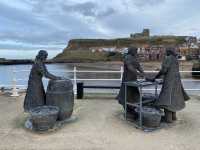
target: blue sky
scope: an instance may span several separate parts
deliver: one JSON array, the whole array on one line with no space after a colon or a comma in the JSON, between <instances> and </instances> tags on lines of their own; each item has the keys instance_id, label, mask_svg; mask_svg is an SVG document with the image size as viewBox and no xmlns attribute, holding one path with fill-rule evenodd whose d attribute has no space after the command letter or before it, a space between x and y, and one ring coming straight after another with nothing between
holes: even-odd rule
<instances>
[{"instance_id":1,"label":"blue sky","mask_svg":"<svg viewBox=\"0 0 200 150\"><path fill-rule=\"evenodd\" d=\"M69 39L76 38L103 38L124 37L128 37L130 33L139 32L144 28L150 28L152 34L160 34L189 35L200 36L200 9L199 11L200 1L194 0L0 0L0 49L9 50L13 49L24 50L44 49L51 50L61 50L66 46Z\"/></svg>"}]
</instances>

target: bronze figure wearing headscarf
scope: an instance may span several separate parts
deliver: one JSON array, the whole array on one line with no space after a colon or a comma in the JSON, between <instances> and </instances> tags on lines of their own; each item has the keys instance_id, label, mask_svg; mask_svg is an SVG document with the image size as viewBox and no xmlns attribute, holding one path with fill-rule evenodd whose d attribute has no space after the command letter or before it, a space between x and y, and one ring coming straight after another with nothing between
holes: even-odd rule
<instances>
[{"instance_id":1,"label":"bronze figure wearing headscarf","mask_svg":"<svg viewBox=\"0 0 200 150\"><path fill-rule=\"evenodd\" d=\"M42 106L45 105L45 91L43 86L42 79L43 76L52 80L61 79L61 77L59 77L55 76L48 72L48 71L44 63L44 62L47 58L48 54L45 50L40 50L36 57L30 73L28 82L28 86L24 102L24 110L27 111L38 106Z\"/></svg>"},{"instance_id":2,"label":"bronze figure wearing headscarf","mask_svg":"<svg viewBox=\"0 0 200 150\"><path fill-rule=\"evenodd\" d=\"M124 82L131 81L137 81L138 74L139 75L144 76L144 72L143 69L140 64L138 58L137 52L137 48L135 47L130 47L129 46L127 55L125 56L124 63L124 70L123 75L122 82L119 93L117 97L118 100L120 104L124 107L125 103L125 89ZM127 101L133 103L139 101L139 99L140 97L138 88L134 87L128 87L127 90ZM135 112L134 109L128 106L127 109L127 113L133 114L133 116Z\"/></svg>"},{"instance_id":3,"label":"bronze figure wearing headscarf","mask_svg":"<svg viewBox=\"0 0 200 150\"><path fill-rule=\"evenodd\" d=\"M165 112L165 116L166 122L171 122L174 120L176 120L176 111L178 111L184 108L185 106L185 101L188 100L189 100L189 96L186 93L184 89L181 81L181 77L179 71L179 65L176 53L175 52L175 48L171 47L167 48L166 49L166 55L162 63L161 69L158 74L157 74L153 80L160 77L160 76L164 76L163 81L163 85L158 99L155 103L156 106L162 108L164 108Z\"/></svg>"}]
</instances>

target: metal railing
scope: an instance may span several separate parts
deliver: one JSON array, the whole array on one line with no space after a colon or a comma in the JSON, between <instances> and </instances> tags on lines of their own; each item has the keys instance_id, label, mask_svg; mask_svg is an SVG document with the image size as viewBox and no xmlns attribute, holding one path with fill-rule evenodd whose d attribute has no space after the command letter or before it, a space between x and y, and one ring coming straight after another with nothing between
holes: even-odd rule
<instances>
[{"instance_id":1,"label":"metal railing","mask_svg":"<svg viewBox=\"0 0 200 150\"><path fill-rule=\"evenodd\" d=\"M120 70L116 71L106 70L97 71L96 69L95 71L89 70L76 70L78 69L74 66L73 70L60 70L62 69L56 70L51 70L49 71L64 73L73 73L73 78L71 79L73 83L73 89L75 94L77 94L77 81L117 81L121 82L122 81L123 73L123 67L121 66ZM28 85L22 84L18 84L18 81L27 81L27 79L25 79L17 78L16 75L17 73L26 72L30 73L30 70L16 70L16 69L14 66L12 72L12 84L10 85L0 85L2 88L2 86L7 87L11 87L12 91L11 97L12 96L14 97L19 96L19 95L18 91L19 87L25 87ZM80 78L82 79L77 78L77 73L117 73L119 74L120 72L120 78L110 79L100 79L92 78L94 79L84 78ZM194 81L196 82L200 81L200 80L186 79L181 79L184 81L189 82ZM180 73L189 73L196 72L200 73L200 71L180 71ZM146 73L156 73L159 71L143 71ZM200 91L200 89L187 89L185 90L192 91ZM153 89L144 89L147 90L155 90ZM160 90L159 88L158 90Z\"/></svg>"}]
</instances>

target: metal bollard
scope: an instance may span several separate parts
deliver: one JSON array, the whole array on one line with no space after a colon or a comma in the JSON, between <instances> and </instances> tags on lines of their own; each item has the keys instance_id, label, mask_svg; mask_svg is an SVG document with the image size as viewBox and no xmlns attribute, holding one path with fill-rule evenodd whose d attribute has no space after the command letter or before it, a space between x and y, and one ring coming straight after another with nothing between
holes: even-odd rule
<instances>
[{"instance_id":1,"label":"metal bollard","mask_svg":"<svg viewBox=\"0 0 200 150\"><path fill-rule=\"evenodd\" d=\"M79 82L78 84L77 82L77 99L83 99L84 93L84 86L83 82Z\"/></svg>"},{"instance_id":2,"label":"metal bollard","mask_svg":"<svg viewBox=\"0 0 200 150\"><path fill-rule=\"evenodd\" d=\"M75 96L77 93L77 78L76 73L77 71L75 66L74 68L74 72L73 70L74 74L74 78L73 81L74 79L73 84L73 89Z\"/></svg>"},{"instance_id":3,"label":"metal bollard","mask_svg":"<svg viewBox=\"0 0 200 150\"><path fill-rule=\"evenodd\" d=\"M12 86L13 84L12 88L12 92L11 96L14 97L18 97L19 96L16 83L17 83L16 76L15 66L14 68L13 66L13 77Z\"/></svg>"},{"instance_id":4,"label":"metal bollard","mask_svg":"<svg viewBox=\"0 0 200 150\"><path fill-rule=\"evenodd\" d=\"M121 81L119 82L122 82L123 74L123 70L124 70L123 66L121 66L120 73L120 79Z\"/></svg>"}]
</instances>

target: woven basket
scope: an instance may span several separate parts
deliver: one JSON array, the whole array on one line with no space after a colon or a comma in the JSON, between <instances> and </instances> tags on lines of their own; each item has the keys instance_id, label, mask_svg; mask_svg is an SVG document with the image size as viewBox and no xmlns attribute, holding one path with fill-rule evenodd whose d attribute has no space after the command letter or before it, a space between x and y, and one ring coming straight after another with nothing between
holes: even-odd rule
<instances>
[{"instance_id":1,"label":"woven basket","mask_svg":"<svg viewBox=\"0 0 200 150\"><path fill-rule=\"evenodd\" d=\"M161 118L163 114L163 112L162 111L155 108L151 107L144 106L142 110L142 113L143 125L147 127L154 128L158 127L160 126ZM138 114L139 112L139 108L136 108L135 110Z\"/></svg>"},{"instance_id":2,"label":"woven basket","mask_svg":"<svg viewBox=\"0 0 200 150\"><path fill-rule=\"evenodd\" d=\"M33 129L37 131L45 131L49 129L54 127L55 124L58 117L59 108L55 106L41 106L37 107L33 109L32 108L30 112L31 114L31 118Z\"/></svg>"}]
</instances>

